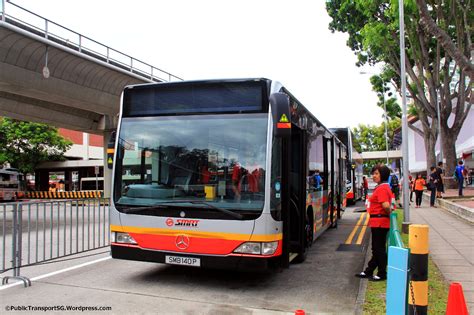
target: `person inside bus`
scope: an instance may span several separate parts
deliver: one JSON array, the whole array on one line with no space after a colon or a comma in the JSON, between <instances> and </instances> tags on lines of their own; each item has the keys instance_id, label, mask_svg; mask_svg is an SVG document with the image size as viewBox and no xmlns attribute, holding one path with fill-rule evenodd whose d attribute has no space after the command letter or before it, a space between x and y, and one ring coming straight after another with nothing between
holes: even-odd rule
<instances>
[{"instance_id":1,"label":"person inside bus","mask_svg":"<svg viewBox=\"0 0 474 315\"><path fill-rule=\"evenodd\" d=\"M319 169L317 169L314 174L313 177L314 189L318 191L321 190L322 190L322 185L323 181L321 176L320 173Z\"/></svg>"},{"instance_id":2,"label":"person inside bus","mask_svg":"<svg viewBox=\"0 0 474 315\"><path fill-rule=\"evenodd\" d=\"M390 218L392 194L391 188L387 181L390 175L390 170L387 166L379 164L372 169L372 174L373 180L377 185L369 199L367 206L367 211L370 215L369 224L368 224L371 229L372 241L372 257L364 271L354 275L360 278L367 278L372 281L381 281L386 280L387 255L386 248L386 239L390 226ZM373 275L376 268L377 270L377 275Z\"/></svg>"},{"instance_id":3,"label":"person inside bus","mask_svg":"<svg viewBox=\"0 0 474 315\"><path fill-rule=\"evenodd\" d=\"M260 192L260 188L261 182L263 175L263 170L254 158L250 150L248 150L245 155L244 161L247 162L244 167L240 162L236 162L232 169L232 189L234 193L234 197L236 201L240 201L242 194L245 193L251 195Z\"/></svg>"}]
</instances>

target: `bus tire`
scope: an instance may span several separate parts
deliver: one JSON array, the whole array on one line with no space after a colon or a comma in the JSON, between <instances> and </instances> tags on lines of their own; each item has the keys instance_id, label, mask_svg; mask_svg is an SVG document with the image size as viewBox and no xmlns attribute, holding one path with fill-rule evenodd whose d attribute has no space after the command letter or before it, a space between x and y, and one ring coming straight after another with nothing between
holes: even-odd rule
<instances>
[{"instance_id":1,"label":"bus tire","mask_svg":"<svg viewBox=\"0 0 474 315\"><path fill-rule=\"evenodd\" d=\"M334 214L333 212L333 219L331 224L331 228L337 229L338 225L338 223L337 214Z\"/></svg>"},{"instance_id":2,"label":"bus tire","mask_svg":"<svg viewBox=\"0 0 474 315\"><path fill-rule=\"evenodd\" d=\"M295 263L301 263L305 261L306 260L309 249L312 245L313 241L313 227L312 220L309 218L312 218L312 213L310 209L308 209L308 212L306 216L305 233L304 245L301 251L298 255L294 260Z\"/></svg>"}]
</instances>

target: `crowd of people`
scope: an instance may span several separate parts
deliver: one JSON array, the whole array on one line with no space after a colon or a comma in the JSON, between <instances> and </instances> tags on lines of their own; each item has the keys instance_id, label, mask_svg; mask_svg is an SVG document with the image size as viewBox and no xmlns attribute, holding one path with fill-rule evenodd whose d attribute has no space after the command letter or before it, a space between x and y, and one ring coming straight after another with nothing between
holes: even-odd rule
<instances>
[{"instance_id":1,"label":"crowd of people","mask_svg":"<svg viewBox=\"0 0 474 315\"><path fill-rule=\"evenodd\" d=\"M445 174L443 162L439 162L437 166L433 166L430 168L430 172L426 179L423 178L421 173L415 178L410 177L410 201L413 202L413 192L416 197L415 203L416 207L420 207L421 203L421 197L425 186L431 192L430 197L430 207L436 207L435 202L437 198L443 198L443 193L445 193L445 180L447 177ZM469 175L469 169L464 164L462 160L460 160L456 167L453 177L457 184L458 188L458 196L463 196L463 192L464 186L471 184L470 180L472 180Z\"/></svg>"},{"instance_id":2,"label":"crowd of people","mask_svg":"<svg viewBox=\"0 0 474 315\"><path fill-rule=\"evenodd\" d=\"M386 270L387 266L386 237L390 227L390 214L393 209L393 200L395 199L399 206L399 185L397 176L385 165L379 164L374 167L371 172L373 180L377 185L370 196L368 194L369 187L367 177L363 177L362 187L364 195L367 199L366 205L369 216L369 220L368 225L371 230L372 246L372 257L363 271L354 275L359 278L366 278L372 281L385 281L387 274ZM415 193L415 207L420 208L422 201L422 196L425 186L431 192L430 201L430 206L435 208L435 198L442 198L442 194L445 190L444 186L446 177L444 174L443 163L439 161L438 165L430 168L430 173L425 180L420 172L415 178L409 176L410 196L411 203ZM459 196L463 196L463 188L465 183L465 179L469 173L463 162L459 161L453 176L458 184L458 190Z\"/></svg>"}]
</instances>

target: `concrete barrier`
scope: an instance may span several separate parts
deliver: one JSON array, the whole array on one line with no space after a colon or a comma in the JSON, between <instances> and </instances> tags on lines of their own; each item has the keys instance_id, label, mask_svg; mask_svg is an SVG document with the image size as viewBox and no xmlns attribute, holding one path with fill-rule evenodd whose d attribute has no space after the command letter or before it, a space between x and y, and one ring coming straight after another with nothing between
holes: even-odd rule
<instances>
[{"instance_id":1,"label":"concrete barrier","mask_svg":"<svg viewBox=\"0 0 474 315\"><path fill-rule=\"evenodd\" d=\"M91 199L102 198L103 194L103 191L64 191L60 192L38 191L34 191L32 192L26 192L25 197L33 199Z\"/></svg>"},{"instance_id":2,"label":"concrete barrier","mask_svg":"<svg viewBox=\"0 0 474 315\"><path fill-rule=\"evenodd\" d=\"M461 199L455 198L444 198L442 199L436 199L436 205L462 218L471 223L474 223L474 209L458 204L454 201ZM423 193L423 200L429 202L430 198L430 193Z\"/></svg>"}]
</instances>

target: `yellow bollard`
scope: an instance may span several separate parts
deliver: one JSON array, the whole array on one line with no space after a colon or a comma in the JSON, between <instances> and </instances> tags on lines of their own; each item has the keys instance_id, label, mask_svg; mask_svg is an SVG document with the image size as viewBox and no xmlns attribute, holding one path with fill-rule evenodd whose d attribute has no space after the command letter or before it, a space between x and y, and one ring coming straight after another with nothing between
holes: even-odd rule
<instances>
[{"instance_id":1,"label":"yellow bollard","mask_svg":"<svg viewBox=\"0 0 474 315\"><path fill-rule=\"evenodd\" d=\"M408 290L408 314L415 314L415 308L417 315L422 315L427 314L428 304L428 265L429 243L429 227L426 225L412 225L409 226L409 239L410 257L409 261L410 275L410 280Z\"/></svg>"}]
</instances>

